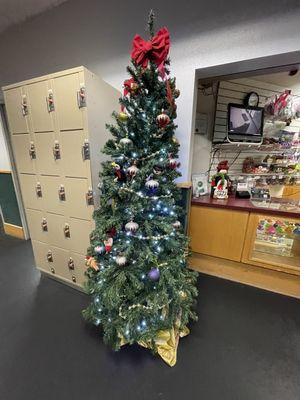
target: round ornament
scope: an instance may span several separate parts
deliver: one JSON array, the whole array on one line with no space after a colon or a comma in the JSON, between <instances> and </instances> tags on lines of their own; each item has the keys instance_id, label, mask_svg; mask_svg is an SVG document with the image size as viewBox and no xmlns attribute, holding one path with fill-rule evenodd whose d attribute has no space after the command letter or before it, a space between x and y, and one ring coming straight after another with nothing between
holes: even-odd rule
<instances>
[{"instance_id":1,"label":"round ornament","mask_svg":"<svg viewBox=\"0 0 300 400\"><path fill-rule=\"evenodd\" d=\"M166 127L169 124L170 120L169 116L163 111L162 112L162 113L157 116L156 120L160 128Z\"/></svg>"},{"instance_id":2,"label":"round ornament","mask_svg":"<svg viewBox=\"0 0 300 400\"><path fill-rule=\"evenodd\" d=\"M125 266L125 265L127 261L126 257L124 256L119 255L119 256L116 257L116 263L120 266Z\"/></svg>"},{"instance_id":3,"label":"round ornament","mask_svg":"<svg viewBox=\"0 0 300 400\"><path fill-rule=\"evenodd\" d=\"M169 163L168 164L171 169L176 169L177 165L177 160L174 158L170 157L169 159Z\"/></svg>"},{"instance_id":4,"label":"round ornament","mask_svg":"<svg viewBox=\"0 0 300 400\"><path fill-rule=\"evenodd\" d=\"M139 170L135 164L131 165L130 167L128 167L127 171L128 175L132 178L134 178Z\"/></svg>"},{"instance_id":5,"label":"round ornament","mask_svg":"<svg viewBox=\"0 0 300 400\"><path fill-rule=\"evenodd\" d=\"M181 222L177 220L178 221L176 221L172 224L175 229L179 229L181 226Z\"/></svg>"},{"instance_id":6,"label":"round ornament","mask_svg":"<svg viewBox=\"0 0 300 400\"><path fill-rule=\"evenodd\" d=\"M157 175L161 175L163 171L163 167L159 165L154 165L153 169L153 173Z\"/></svg>"},{"instance_id":7,"label":"round ornament","mask_svg":"<svg viewBox=\"0 0 300 400\"><path fill-rule=\"evenodd\" d=\"M94 247L94 251L98 254L101 255L105 253L105 247L102 245L98 245Z\"/></svg>"},{"instance_id":8,"label":"round ornament","mask_svg":"<svg viewBox=\"0 0 300 400\"><path fill-rule=\"evenodd\" d=\"M130 232L134 233L138 230L139 226L136 222L132 221L128 222L125 226L125 230Z\"/></svg>"},{"instance_id":9,"label":"round ornament","mask_svg":"<svg viewBox=\"0 0 300 400\"><path fill-rule=\"evenodd\" d=\"M157 180L152 179L148 180L145 184L145 185L148 190L150 194L154 194L156 193L158 189L159 183Z\"/></svg>"},{"instance_id":10,"label":"round ornament","mask_svg":"<svg viewBox=\"0 0 300 400\"><path fill-rule=\"evenodd\" d=\"M123 122L126 122L128 118L128 116L125 112L121 111L118 116L119 120Z\"/></svg>"},{"instance_id":11,"label":"round ornament","mask_svg":"<svg viewBox=\"0 0 300 400\"><path fill-rule=\"evenodd\" d=\"M131 146L133 144L132 140L126 137L124 138L122 138L119 143L124 146Z\"/></svg>"},{"instance_id":12,"label":"round ornament","mask_svg":"<svg viewBox=\"0 0 300 400\"><path fill-rule=\"evenodd\" d=\"M160 277L160 273L159 269L155 267L156 268L151 268L151 269L148 273L148 278L152 281L158 281Z\"/></svg>"}]
</instances>

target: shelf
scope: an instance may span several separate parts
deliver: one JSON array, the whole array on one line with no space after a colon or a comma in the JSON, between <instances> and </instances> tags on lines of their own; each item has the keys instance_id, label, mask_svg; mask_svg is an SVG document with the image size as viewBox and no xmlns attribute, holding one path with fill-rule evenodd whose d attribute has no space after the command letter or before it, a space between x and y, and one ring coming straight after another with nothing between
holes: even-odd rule
<instances>
[{"instance_id":1,"label":"shelf","mask_svg":"<svg viewBox=\"0 0 300 400\"><path fill-rule=\"evenodd\" d=\"M300 151L300 145L289 148L276 148L276 145L270 145L262 144L262 145L246 143L244 144L236 143L238 144L230 143L221 143L217 144L217 143L211 145L213 149L219 149L217 148L231 150L237 151L235 150L248 150L252 152L260 152L260 153L264 152L276 154L287 153L291 153L295 152Z\"/></svg>"},{"instance_id":2,"label":"shelf","mask_svg":"<svg viewBox=\"0 0 300 400\"><path fill-rule=\"evenodd\" d=\"M300 173L294 174L276 173L230 173L229 171L228 175L231 176L258 176L256 177L263 176L274 176L291 177L296 177L300 176Z\"/></svg>"}]
</instances>

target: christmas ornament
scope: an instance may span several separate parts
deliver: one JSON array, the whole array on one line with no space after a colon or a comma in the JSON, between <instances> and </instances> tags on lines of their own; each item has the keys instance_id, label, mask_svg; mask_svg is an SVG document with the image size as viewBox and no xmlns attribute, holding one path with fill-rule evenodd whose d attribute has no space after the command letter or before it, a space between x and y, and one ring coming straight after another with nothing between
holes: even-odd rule
<instances>
[{"instance_id":1,"label":"christmas ornament","mask_svg":"<svg viewBox=\"0 0 300 400\"><path fill-rule=\"evenodd\" d=\"M153 179L148 180L145 184L146 188L147 188L150 194L155 194L157 192L159 184L159 182Z\"/></svg>"},{"instance_id":2,"label":"christmas ornament","mask_svg":"<svg viewBox=\"0 0 300 400\"><path fill-rule=\"evenodd\" d=\"M170 157L168 163L169 167L172 169L176 169L178 165L177 160L170 155Z\"/></svg>"},{"instance_id":3,"label":"christmas ornament","mask_svg":"<svg viewBox=\"0 0 300 400\"><path fill-rule=\"evenodd\" d=\"M130 232L134 233L138 230L139 226L136 222L132 221L128 222L125 226L125 230Z\"/></svg>"},{"instance_id":4,"label":"christmas ornament","mask_svg":"<svg viewBox=\"0 0 300 400\"><path fill-rule=\"evenodd\" d=\"M122 256L120 255L116 257L116 263L120 266L124 266L126 264L127 260L125 256Z\"/></svg>"},{"instance_id":5,"label":"christmas ornament","mask_svg":"<svg viewBox=\"0 0 300 400\"><path fill-rule=\"evenodd\" d=\"M105 253L105 247L102 245L98 245L94 247L94 249L95 253L100 254L100 255Z\"/></svg>"},{"instance_id":6,"label":"christmas ornament","mask_svg":"<svg viewBox=\"0 0 300 400\"><path fill-rule=\"evenodd\" d=\"M160 277L160 273L159 269L155 267L156 268L151 268L151 269L148 273L148 278L152 281L158 281Z\"/></svg>"},{"instance_id":7,"label":"christmas ornament","mask_svg":"<svg viewBox=\"0 0 300 400\"><path fill-rule=\"evenodd\" d=\"M113 180L115 181L124 182L126 181L126 175L124 171L120 166L120 165L114 162L110 165L112 165L114 169L114 175L117 177Z\"/></svg>"},{"instance_id":8,"label":"christmas ornament","mask_svg":"<svg viewBox=\"0 0 300 400\"><path fill-rule=\"evenodd\" d=\"M150 60L154 62L157 66L161 76L164 77L165 73L164 64L168 54L170 45L170 41L169 32L167 28L163 28L158 31L156 35L152 37L150 41L146 41L139 35L135 35L134 40L133 38L131 57L134 62L139 65L146 69Z\"/></svg>"},{"instance_id":9,"label":"christmas ornament","mask_svg":"<svg viewBox=\"0 0 300 400\"><path fill-rule=\"evenodd\" d=\"M175 229L179 229L181 226L181 222L177 220L178 221L176 221L172 224Z\"/></svg>"},{"instance_id":10,"label":"christmas ornament","mask_svg":"<svg viewBox=\"0 0 300 400\"><path fill-rule=\"evenodd\" d=\"M124 81L124 95L125 97L128 93L133 94L137 91L139 87L138 85L133 78L131 78L129 79Z\"/></svg>"},{"instance_id":11,"label":"christmas ornament","mask_svg":"<svg viewBox=\"0 0 300 400\"><path fill-rule=\"evenodd\" d=\"M186 291L185 293L182 289L180 292L179 290L179 294L182 299L186 299L187 297Z\"/></svg>"},{"instance_id":12,"label":"christmas ornament","mask_svg":"<svg viewBox=\"0 0 300 400\"><path fill-rule=\"evenodd\" d=\"M98 265L96 261L93 257L89 256L86 256L85 260L86 262L86 266L92 268L96 271L100 270L99 269Z\"/></svg>"},{"instance_id":13,"label":"christmas ornament","mask_svg":"<svg viewBox=\"0 0 300 400\"><path fill-rule=\"evenodd\" d=\"M173 136L172 140L174 144L180 145L179 144L179 143L178 139L174 136Z\"/></svg>"},{"instance_id":14,"label":"christmas ornament","mask_svg":"<svg viewBox=\"0 0 300 400\"><path fill-rule=\"evenodd\" d=\"M108 236L114 238L112 237L116 236L116 234L117 232L115 227L113 226L107 230L106 233Z\"/></svg>"},{"instance_id":15,"label":"christmas ornament","mask_svg":"<svg viewBox=\"0 0 300 400\"><path fill-rule=\"evenodd\" d=\"M162 113L157 116L156 120L160 128L164 128L165 127L169 124L170 120L169 116L162 110Z\"/></svg>"},{"instance_id":16,"label":"christmas ornament","mask_svg":"<svg viewBox=\"0 0 300 400\"><path fill-rule=\"evenodd\" d=\"M159 165L155 165L153 168L153 173L157 175L161 175L163 171L163 167Z\"/></svg>"},{"instance_id":17,"label":"christmas ornament","mask_svg":"<svg viewBox=\"0 0 300 400\"><path fill-rule=\"evenodd\" d=\"M136 165L136 163L134 163L134 164L130 166L127 170L128 175L132 178L133 178L137 175L136 174L139 170Z\"/></svg>"},{"instance_id":18,"label":"christmas ornament","mask_svg":"<svg viewBox=\"0 0 300 400\"><path fill-rule=\"evenodd\" d=\"M118 119L123 122L126 122L128 120L128 116L125 112L121 111L118 116Z\"/></svg>"},{"instance_id":19,"label":"christmas ornament","mask_svg":"<svg viewBox=\"0 0 300 400\"><path fill-rule=\"evenodd\" d=\"M110 252L112 249L113 242L113 238L109 237L111 238L109 238L105 240L104 239L105 250L106 252Z\"/></svg>"},{"instance_id":20,"label":"christmas ornament","mask_svg":"<svg viewBox=\"0 0 300 400\"><path fill-rule=\"evenodd\" d=\"M128 146L128 147L132 146L133 143L132 140L127 137L123 138L122 138L119 143L124 146Z\"/></svg>"}]
</instances>

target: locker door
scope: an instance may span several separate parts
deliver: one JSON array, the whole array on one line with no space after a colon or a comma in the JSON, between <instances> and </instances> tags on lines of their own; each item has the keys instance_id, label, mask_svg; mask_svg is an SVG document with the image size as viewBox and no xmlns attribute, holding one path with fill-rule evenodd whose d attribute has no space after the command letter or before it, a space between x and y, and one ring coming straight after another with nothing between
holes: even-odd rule
<instances>
[{"instance_id":1,"label":"locker door","mask_svg":"<svg viewBox=\"0 0 300 400\"><path fill-rule=\"evenodd\" d=\"M36 162L38 171L40 174L53 175L59 175L61 159L60 158L60 145L58 141L55 141L54 133L51 132L47 133L35 133L36 157ZM54 152L54 146L58 146L57 148L57 152Z\"/></svg>"},{"instance_id":2,"label":"locker door","mask_svg":"<svg viewBox=\"0 0 300 400\"><path fill-rule=\"evenodd\" d=\"M61 277L68 280L71 280L71 273L69 267L69 265L70 255L68 251L54 246L50 246L49 248L52 254L52 259L53 261L51 263L55 271L55 275L58 277Z\"/></svg>"},{"instance_id":3,"label":"locker door","mask_svg":"<svg viewBox=\"0 0 300 400\"><path fill-rule=\"evenodd\" d=\"M32 243L34 255L36 266L38 268L44 270L48 272L51 272L50 262L49 264L47 260L48 245L45 243L40 242L32 239Z\"/></svg>"},{"instance_id":4,"label":"locker door","mask_svg":"<svg viewBox=\"0 0 300 400\"><path fill-rule=\"evenodd\" d=\"M65 191L64 181L61 177L51 176L41 176L41 181L43 188L44 206L46 211L53 213L59 214L63 215L65 210L68 206L67 207L68 196L69 196L66 190ZM65 192L65 196L63 196L63 191ZM61 191L61 197L59 194Z\"/></svg>"},{"instance_id":5,"label":"locker door","mask_svg":"<svg viewBox=\"0 0 300 400\"><path fill-rule=\"evenodd\" d=\"M68 249L70 238L64 234L64 229L67 222L67 220L64 216L56 214L47 213L47 217L49 236L49 243L52 245L66 249Z\"/></svg>"},{"instance_id":6,"label":"locker door","mask_svg":"<svg viewBox=\"0 0 300 400\"><path fill-rule=\"evenodd\" d=\"M87 268L85 265L85 258L86 257L81 254L70 252L70 256L74 262L74 272L70 271L72 274L72 282L78 284L79 286L83 286L87 279L85 275L85 272Z\"/></svg>"},{"instance_id":7,"label":"locker door","mask_svg":"<svg viewBox=\"0 0 300 400\"><path fill-rule=\"evenodd\" d=\"M9 126L11 134L26 133L30 132L29 131L27 118L27 114L30 112L28 104L28 99L23 90L21 86L16 88L10 89L4 92L6 109L7 111Z\"/></svg>"},{"instance_id":8,"label":"locker door","mask_svg":"<svg viewBox=\"0 0 300 400\"><path fill-rule=\"evenodd\" d=\"M87 249L90 245L90 241L89 237L93 229L93 222L74 218L70 218L69 221L70 231L69 246L69 250L86 255Z\"/></svg>"},{"instance_id":9,"label":"locker door","mask_svg":"<svg viewBox=\"0 0 300 400\"><path fill-rule=\"evenodd\" d=\"M71 177L87 177L89 173L90 169L89 152L89 144L86 140L86 134L81 129L76 131L65 131L61 133L62 157L63 166L65 175Z\"/></svg>"},{"instance_id":10,"label":"locker door","mask_svg":"<svg viewBox=\"0 0 300 400\"><path fill-rule=\"evenodd\" d=\"M19 174L19 178L21 189L22 197L26 208L31 208L39 210L43 210L44 196L44 189L41 182L37 176L35 175L23 174Z\"/></svg>"},{"instance_id":11,"label":"locker door","mask_svg":"<svg viewBox=\"0 0 300 400\"><path fill-rule=\"evenodd\" d=\"M30 108L30 115L32 122L34 132L46 132L53 131L53 124L52 113L51 108L48 107L48 103L49 93L51 97L51 95L48 90L48 83L46 80L27 85L27 91L29 100Z\"/></svg>"},{"instance_id":12,"label":"locker door","mask_svg":"<svg viewBox=\"0 0 300 400\"><path fill-rule=\"evenodd\" d=\"M29 209L26 209L26 214L27 220L29 227L30 237L34 240L41 241L39 242L49 243L49 231L47 217L46 213L45 213L41 211Z\"/></svg>"},{"instance_id":13,"label":"locker door","mask_svg":"<svg viewBox=\"0 0 300 400\"><path fill-rule=\"evenodd\" d=\"M17 168L19 173L28 173L35 174L35 168L36 146L34 142L31 138L29 134L18 134L12 135L12 141L14 156L16 162Z\"/></svg>"},{"instance_id":14,"label":"locker door","mask_svg":"<svg viewBox=\"0 0 300 400\"><path fill-rule=\"evenodd\" d=\"M79 108L77 96L80 88L80 80L78 72L73 74L67 75L59 77L53 79L54 96L55 100L55 105L58 117L58 124L60 130L66 130L83 129L83 116L84 108Z\"/></svg>"},{"instance_id":15,"label":"locker door","mask_svg":"<svg viewBox=\"0 0 300 400\"><path fill-rule=\"evenodd\" d=\"M87 200L87 196L88 192L91 188L88 183L89 181L86 179L78 178L65 178L66 186L66 194L68 197L68 207L67 212L70 217L80 218L90 220L92 217L93 209L93 205L91 200L90 204Z\"/></svg>"}]
</instances>

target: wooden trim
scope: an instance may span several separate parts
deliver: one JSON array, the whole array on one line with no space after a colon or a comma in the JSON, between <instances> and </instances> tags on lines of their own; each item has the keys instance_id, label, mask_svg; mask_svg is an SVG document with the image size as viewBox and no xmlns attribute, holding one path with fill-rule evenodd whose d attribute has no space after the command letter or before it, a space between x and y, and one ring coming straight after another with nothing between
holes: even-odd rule
<instances>
[{"instance_id":1,"label":"wooden trim","mask_svg":"<svg viewBox=\"0 0 300 400\"><path fill-rule=\"evenodd\" d=\"M24 231L23 227L22 227L7 223L4 222L3 225L5 234L16 237L20 239L25 239Z\"/></svg>"},{"instance_id":2,"label":"wooden trim","mask_svg":"<svg viewBox=\"0 0 300 400\"><path fill-rule=\"evenodd\" d=\"M188 181L189 182L183 182L177 183L177 187L182 188L186 188L188 189L192 187L192 182Z\"/></svg>"},{"instance_id":3,"label":"wooden trim","mask_svg":"<svg viewBox=\"0 0 300 400\"><path fill-rule=\"evenodd\" d=\"M190 259L190 264L191 268L205 274L221 278L255 287L269 291L293 297L300 299L300 277L295 275L291 275L284 272L276 271L252 265L204 255L196 253L193 253Z\"/></svg>"},{"instance_id":4,"label":"wooden trim","mask_svg":"<svg viewBox=\"0 0 300 400\"><path fill-rule=\"evenodd\" d=\"M7 174L12 174L12 171L6 170L0 170L0 173Z\"/></svg>"}]
</instances>

